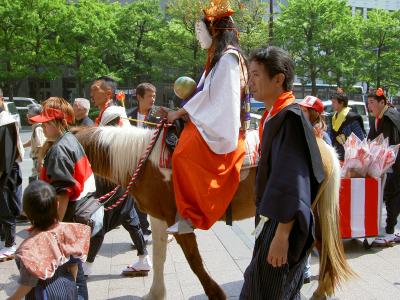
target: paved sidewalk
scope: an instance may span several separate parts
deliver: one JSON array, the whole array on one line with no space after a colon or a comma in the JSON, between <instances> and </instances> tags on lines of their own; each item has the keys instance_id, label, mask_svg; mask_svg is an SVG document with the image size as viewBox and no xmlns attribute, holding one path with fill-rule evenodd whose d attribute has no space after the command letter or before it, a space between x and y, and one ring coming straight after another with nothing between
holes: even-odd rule
<instances>
[{"instance_id":1,"label":"paved sidewalk","mask_svg":"<svg viewBox=\"0 0 400 300\"><path fill-rule=\"evenodd\" d=\"M243 282L243 273L250 260L254 243L254 239L250 234L254 226L253 219L234 223L232 228L220 222L216 224L208 231L196 231L199 246L206 268L214 279L221 285L230 299L238 299ZM345 248L350 264L358 274L359 278L352 280L336 293L334 299L361 299L366 300L379 299L400 299L400 244L390 248L373 248L365 251L361 240L345 241ZM93 266L93 275L89 277L88 282L90 299L138 299L147 293L152 283L152 272L146 278L125 278L120 275L122 268L136 260L136 252L131 249L130 235L121 227L106 235L103 246ZM181 249L175 240L168 244L167 259L165 266L165 277L168 299L207 299L199 282L190 269ZM0 263L0 299L5 299L15 288L18 277L18 271L13 260L5 263ZM302 299L308 299L316 288L317 283L314 279L310 284L304 285L302 291ZM25 229L28 225L18 225L18 245L26 235ZM29 160L25 160L22 166L24 177L24 186L30 170ZM318 273L318 259L313 255L312 262L313 275ZM148 253L152 253L151 245Z\"/></svg>"}]
</instances>

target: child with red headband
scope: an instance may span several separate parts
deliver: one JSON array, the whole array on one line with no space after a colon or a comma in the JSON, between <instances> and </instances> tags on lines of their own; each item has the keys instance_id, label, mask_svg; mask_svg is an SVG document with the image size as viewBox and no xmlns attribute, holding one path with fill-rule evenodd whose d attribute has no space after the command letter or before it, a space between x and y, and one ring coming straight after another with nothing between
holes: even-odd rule
<instances>
[{"instance_id":1,"label":"child with red headband","mask_svg":"<svg viewBox=\"0 0 400 300\"><path fill-rule=\"evenodd\" d=\"M400 144L400 114L396 109L389 106L387 99L382 88L378 88L377 90L370 90L368 97L368 107L373 116L375 116L375 122L368 135L368 139L373 140L382 133L384 137L389 139L389 144L392 145ZM395 234L395 227L397 223L397 219L400 213L400 159L398 155L395 163L388 172L384 192L384 200L386 207L387 213L385 233L383 237L377 238L374 242L375 245L386 246L394 242L400 242L400 233Z\"/></svg>"},{"instance_id":2,"label":"child with red headband","mask_svg":"<svg viewBox=\"0 0 400 300\"><path fill-rule=\"evenodd\" d=\"M31 123L42 123L43 131L47 139L47 151L44 156L43 163L40 174L40 179L52 185L56 189L58 204L58 217L60 221L68 222L72 222L75 211L80 203L93 195L96 190L94 176L89 162L83 148L74 135L68 131L69 125L73 123L74 119L74 113L72 107L64 98L52 97L43 102L43 110L41 114L30 118ZM81 262L78 262L78 274L77 278L78 294L82 299L88 299L86 283L83 272Z\"/></svg>"}]
</instances>

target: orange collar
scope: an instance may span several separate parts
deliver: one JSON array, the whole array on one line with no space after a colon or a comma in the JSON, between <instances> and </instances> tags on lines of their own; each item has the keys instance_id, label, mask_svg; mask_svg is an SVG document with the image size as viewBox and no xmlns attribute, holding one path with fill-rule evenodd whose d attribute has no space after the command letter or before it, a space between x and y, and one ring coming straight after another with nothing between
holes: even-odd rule
<instances>
[{"instance_id":1,"label":"orange collar","mask_svg":"<svg viewBox=\"0 0 400 300\"><path fill-rule=\"evenodd\" d=\"M102 116L104 112L109 106L112 102L112 99L109 100L105 103L101 109L101 110L98 116L95 121L96 126L98 126L100 124Z\"/></svg>"},{"instance_id":2,"label":"orange collar","mask_svg":"<svg viewBox=\"0 0 400 300\"><path fill-rule=\"evenodd\" d=\"M264 124L267 118L269 118L269 119L273 117L277 114L283 109L294 102L295 98L292 92L291 91L282 93L274 103L270 111L266 110L265 111L260 121L259 130L260 146L262 141L263 130Z\"/></svg>"}]
</instances>

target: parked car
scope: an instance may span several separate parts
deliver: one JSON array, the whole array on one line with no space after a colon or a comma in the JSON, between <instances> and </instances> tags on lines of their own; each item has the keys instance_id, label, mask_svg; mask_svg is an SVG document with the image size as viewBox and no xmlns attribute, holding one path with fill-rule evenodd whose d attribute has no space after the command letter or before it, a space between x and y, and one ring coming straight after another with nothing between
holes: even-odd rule
<instances>
[{"instance_id":1,"label":"parked car","mask_svg":"<svg viewBox=\"0 0 400 300\"><path fill-rule=\"evenodd\" d=\"M21 121L20 116L14 103L13 102L5 101L4 102L4 110L8 112L13 117L16 121L19 129L21 126Z\"/></svg>"},{"instance_id":2,"label":"parked car","mask_svg":"<svg viewBox=\"0 0 400 300\"><path fill-rule=\"evenodd\" d=\"M31 98L21 97L13 97L13 102L15 105L17 109L21 119L22 125L26 126L30 124L27 123L26 113L27 115L27 106L31 104L38 104L38 103L35 99ZM9 101L9 99L8 97L4 97L4 100Z\"/></svg>"},{"instance_id":3,"label":"parked car","mask_svg":"<svg viewBox=\"0 0 400 300\"><path fill-rule=\"evenodd\" d=\"M370 128L370 124L368 111L365 103L364 102L349 100L348 103L348 107L350 107L352 111L357 113L362 117L365 131L368 134ZM329 100L327 101L323 101L325 114L327 123L329 128L331 125L331 120L333 113L332 102L333 101Z\"/></svg>"}]
</instances>

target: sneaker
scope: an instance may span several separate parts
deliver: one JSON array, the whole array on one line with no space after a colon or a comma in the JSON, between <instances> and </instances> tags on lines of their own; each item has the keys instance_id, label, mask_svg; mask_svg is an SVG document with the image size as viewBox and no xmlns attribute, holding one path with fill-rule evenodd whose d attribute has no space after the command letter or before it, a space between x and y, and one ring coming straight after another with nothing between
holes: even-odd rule
<instances>
[{"instance_id":1,"label":"sneaker","mask_svg":"<svg viewBox=\"0 0 400 300\"><path fill-rule=\"evenodd\" d=\"M84 272L84 276L86 276L86 277L91 275L92 273L92 267L93 263L87 262L86 260L86 262L82 264L83 272Z\"/></svg>"},{"instance_id":2,"label":"sneaker","mask_svg":"<svg viewBox=\"0 0 400 300\"><path fill-rule=\"evenodd\" d=\"M180 220L173 225L167 228L167 233L170 234L186 234L194 232L194 228L190 225L188 221L184 220Z\"/></svg>"}]
</instances>

